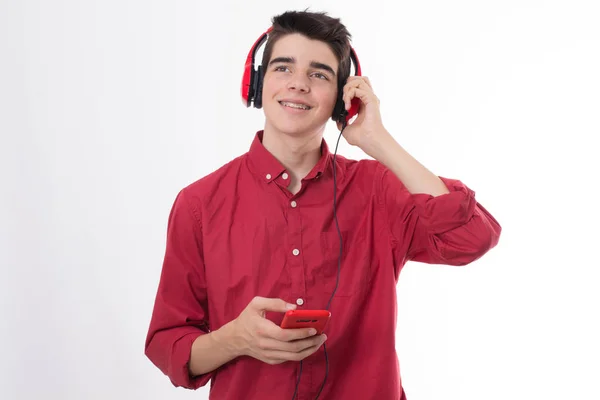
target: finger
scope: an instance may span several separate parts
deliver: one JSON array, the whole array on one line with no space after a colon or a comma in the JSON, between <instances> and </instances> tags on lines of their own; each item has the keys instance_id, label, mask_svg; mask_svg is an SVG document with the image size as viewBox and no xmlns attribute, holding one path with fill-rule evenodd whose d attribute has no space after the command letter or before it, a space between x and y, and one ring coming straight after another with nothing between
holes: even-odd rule
<instances>
[{"instance_id":1,"label":"finger","mask_svg":"<svg viewBox=\"0 0 600 400\"><path fill-rule=\"evenodd\" d=\"M346 111L350 109L351 105L351 101L353 98L354 89L357 87L353 86L347 86L344 91L343 100L345 105L345 109Z\"/></svg>"},{"instance_id":2,"label":"finger","mask_svg":"<svg viewBox=\"0 0 600 400\"><path fill-rule=\"evenodd\" d=\"M295 304L285 302L284 300L276 298L266 298L257 296L253 298L250 304L256 311L262 311L285 312L296 308Z\"/></svg>"},{"instance_id":3,"label":"finger","mask_svg":"<svg viewBox=\"0 0 600 400\"><path fill-rule=\"evenodd\" d=\"M309 347L299 352L290 352L273 350L265 352L264 356L270 360L277 362L276 360L295 361L299 361L304 359L309 356L315 352L319 349L321 345L314 345L316 346Z\"/></svg>"},{"instance_id":4,"label":"finger","mask_svg":"<svg viewBox=\"0 0 600 400\"><path fill-rule=\"evenodd\" d=\"M282 329L272 321L268 319L264 318L257 318L254 323L256 335L262 338L272 338L279 333L277 332Z\"/></svg>"},{"instance_id":5,"label":"finger","mask_svg":"<svg viewBox=\"0 0 600 400\"><path fill-rule=\"evenodd\" d=\"M343 99L346 105L346 109L348 109L350 105L353 98L357 97L366 105L373 101L377 101L375 95L370 91L354 87L348 90L348 93L344 95Z\"/></svg>"},{"instance_id":6,"label":"finger","mask_svg":"<svg viewBox=\"0 0 600 400\"><path fill-rule=\"evenodd\" d=\"M370 81L368 77L364 76L349 76L348 81L347 79L347 84L350 84L350 87L356 86L357 87L361 86L362 83L365 87L372 89L372 86Z\"/></svg>"},{"instance_id":7,"label":"finger","mask_svg":"<svg viewBox=\"0 0 600 400\"><path fill-rule=\"evenodd\" d=\"M372 89L372 85L368 77L364 76L366 77L363 77L363 79L367 86L371 89Z\"/></svg>"},{"instance_id":8,"label":"finger","mask_svg":"<svg viewBox=\"0 0 600 400\"><path fill-rule=\"evenodd\" d=\"M360 80L349 84L348 86L344 88L343 95L343 99L345 103L346 110L349 110L351 99L358 96L351 96L352 93L356 93L356 90L360 90L368 94L374 98L377 98L371 89L364 81ZM361 100L363 99L361 96Z\"/></svg>"},{"instance_id":9,"label":"finger","mask_svg":"<svg viewBox=\"0 0 600 400\"><path fill-rule=\"evenodd\" d=\"M345 94L347 94L350 89L360 86L360 85L362 82L362 80L356 79L352 80L347 81L346 85L344 85L343 92Z\"/></svg>"},{"instance_id":10,"label":"finger","mask_svg":"<svg viewBox=\"0 0 600 400\"><path fill-rule=\"evenodd\" d=\"M261 338L257 344L258 348L264 351L274 351L291 352L296 353L301 352L310 347L319 346L327 340L326 335L320 335L304 339L287 342L269 338Z\"/></svg>"},{"instance_id":11,"label":"finger","mask_svg":"<svg viewBox=\"0 0 600 400\"><path fill-rule=\"evenodd\" d=\"M281 341L288 342L296 340L303 339L314 336L316 334L316 330L313 328L284 329L274 324L265 332L269 337Z\"/></svg>"}]
</instances>

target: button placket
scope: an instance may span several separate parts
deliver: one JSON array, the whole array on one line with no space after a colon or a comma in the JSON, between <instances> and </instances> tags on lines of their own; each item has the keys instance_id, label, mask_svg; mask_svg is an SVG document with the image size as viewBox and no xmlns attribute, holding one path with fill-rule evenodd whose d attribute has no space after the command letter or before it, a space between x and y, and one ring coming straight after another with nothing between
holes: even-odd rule
<instances>
[{"instance_id":1,"label":"button placket","mask_svg":"<svg viewBox=\"0 0 600 400\"><path fill-rule=\"evenodd\" d=\"M290 276L292 277L291 295L293 299L301 299L305 298L305 269L303 252L302 247L302 225L300 215L300 210L297 199L293 200L289 198L287 202L288 211L287 216L289 235L288 249L289 253L289 262L288 264ZM285 173L284 173L280 178L285 179ZM301 300L303 304L305 300ZM287 178L289 181L289 174Z\"/></svg>"}]
</instances>

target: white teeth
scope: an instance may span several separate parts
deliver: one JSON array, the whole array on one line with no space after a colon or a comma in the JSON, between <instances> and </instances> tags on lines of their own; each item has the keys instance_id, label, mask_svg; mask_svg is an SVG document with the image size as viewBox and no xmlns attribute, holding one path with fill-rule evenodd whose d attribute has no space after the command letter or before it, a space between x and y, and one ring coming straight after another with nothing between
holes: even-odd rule
<instances>
[{"instance_id":1,"label":"white teeth","mask_svg":"<svg viewBox=\"0 0 600 400\"><path fill-rule=\"evenodd\" d=\"M292 103L286 102L279 102L283 105L288 107L302 109L307 110L311 108L305 105Z\"/></svg>"}]
</instances>

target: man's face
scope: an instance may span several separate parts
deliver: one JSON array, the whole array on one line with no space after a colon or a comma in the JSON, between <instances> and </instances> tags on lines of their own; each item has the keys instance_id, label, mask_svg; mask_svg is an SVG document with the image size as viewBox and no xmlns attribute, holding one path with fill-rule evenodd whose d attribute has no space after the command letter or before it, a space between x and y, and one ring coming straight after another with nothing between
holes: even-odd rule
<instances>
[{"instance_id":1,"label":"man's face","mask_svg":"<svg viewBox=\"0 0 600 400\"><path fill-rule=\"evenodd\" d=\"M332 114L337 95L337 80L338 62L333 52L325 42L309 39L299 34L290 34L279 39L274 46L269 64L266 68L264 79L262 101L267 127L278 132L294 136L302 136L320 132Z\"/></svg>"}]
</instances>

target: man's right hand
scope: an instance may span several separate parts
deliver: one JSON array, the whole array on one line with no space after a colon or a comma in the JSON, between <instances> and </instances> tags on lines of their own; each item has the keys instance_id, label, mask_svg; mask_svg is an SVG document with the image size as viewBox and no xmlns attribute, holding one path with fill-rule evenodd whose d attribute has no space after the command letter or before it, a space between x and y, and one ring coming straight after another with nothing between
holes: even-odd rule
<instances>
[{"instance_id":1,"label":"man's right hand","mask_svg":"<svg viewBox=\"0 0 600 400\"><path fill-rule=\"evenodd\" d=\"M284 313L297 307L280 299L272 299L261 297L255 297L232 323L234 337L241 354L249 356L272 365L282 363L286 361L300 361L317 351L327 338L325 334L315 336L315 330L311 328L293 329L283 329L264 317L267 311Z\"/></svg>"}]
</instances>

